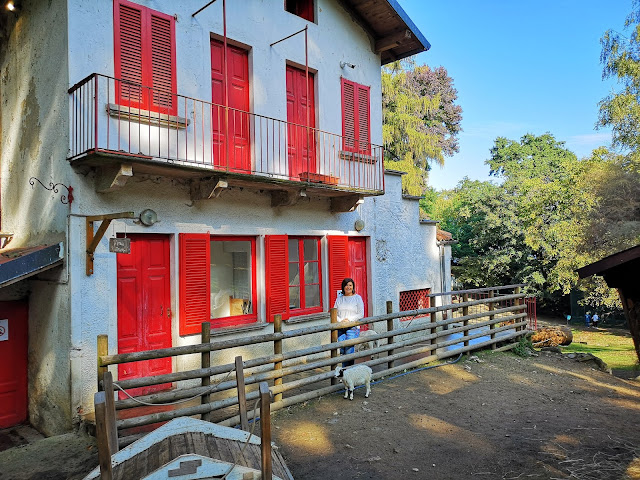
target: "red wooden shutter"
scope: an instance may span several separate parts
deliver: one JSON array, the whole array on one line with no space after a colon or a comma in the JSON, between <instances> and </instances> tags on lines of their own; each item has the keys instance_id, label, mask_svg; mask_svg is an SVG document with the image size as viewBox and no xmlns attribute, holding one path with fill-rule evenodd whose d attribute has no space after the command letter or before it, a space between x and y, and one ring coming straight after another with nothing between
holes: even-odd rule
<instances>
[{"instance_id":1,"label":"red wooden shutter","mask_svg":"<svg viewBox=\"0 0 640 480\"><path fill-rule=\"evenodd\" d=\"M359 85L357 85L357 128L358 152L366 154L370 153L370 106L369 97L370 87Z\"/></svg>"},{"instance_id":2,"label":"red wooden shutter","mask_svg":"<svg viewBox=\"0 0 640 480\"><path fill-rule=\"evenodd\" d=\"M150 36L151 50L151 84L153 88L152 106L162 112L166 111L170 114L176 114L176 108L174 95L177 91L175 59L175 37L174 18L157 12L150 12L151 22L151 32Z\"/></svg>"},{"instance_id":3,"label":"red wooden shutter","mask_svg":"<svg viewBox=\"0 0 640 480\"><path fill-rule=\"evenodd\" d=\"M180 335L199 333L201 329L201 323L210 320L210 234L179 234L180 246L180 320L179 325Z\"/></svg>"},{"instance_id":4,"label":"red wooden shutter","mask_svg":"<svg viewBox=\"0 0 640 480\"><path fill-rule=\"evenodd\" d=\"M337 291L341 289L341 284L344 278L348 276L348 236L328 236L329 258L329 297L330 303L329 308L333 308L337 295Z\"/></svg>"},{"instance_id":5,"label":"red wooden shutter","mask_svg":"<svg viewBox=\"0 0 640 480\"><path fill-rule=\"evenodd\" d=\"M353 151L355 147L356 130L355 107L355 84L343 78L342 79L342 106L343 128L342 132L343 136L343 150L349 151Z\"/></svg>"},{"instance_id":6,"label":"red wooden shutter","mask_svg":"<svg viewBox=\"0 0 640 480\"><path fill-rule=\"evenodd\" d=\"M274 314L281 314L283 319L289 319L289 297L288 260L287 256L288 250L288 239L287 235L269 235L265 237L266 263L266 282L267 312L267 321L272 323Z\"/></svg>"},{"instance_id":7,"label":"red wooden shutter","mask_svg":"<svg viewBox=\"0 0 640 480\"><path fill-rule=\"evenodd\" d=\"M117 100L118 104L141 106L143 102L141 89L138 85L143 84L142 48L143 38L142 27L143 7L124 1L114 1L115 53L115 78L133 82L134 84L123 82L117 90Z\"/></svg>"}]
</instances>

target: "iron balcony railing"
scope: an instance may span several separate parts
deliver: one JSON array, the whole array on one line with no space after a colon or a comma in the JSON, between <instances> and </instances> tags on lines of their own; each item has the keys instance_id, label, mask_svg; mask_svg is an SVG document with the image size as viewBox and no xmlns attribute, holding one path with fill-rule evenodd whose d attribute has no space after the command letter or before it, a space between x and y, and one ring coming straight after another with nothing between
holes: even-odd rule
<instances>
[{"instance_id":1,"label":"iron balcony railing","mask_svg":"<svg viewBox=\"0 0 640 480\"><path fill-rule=\"evenodd\" d=\"M103 153L128 156L171 165L195 166L215 172L235 174L241 177L267 177L285 183L297 182L362 193L379 194L384 192L383 147L347 137L253 113L230 108L195 98L158 91L132 82L94 73L70 88L70 161L95 153Z\"/></svg>"}]
</instances>

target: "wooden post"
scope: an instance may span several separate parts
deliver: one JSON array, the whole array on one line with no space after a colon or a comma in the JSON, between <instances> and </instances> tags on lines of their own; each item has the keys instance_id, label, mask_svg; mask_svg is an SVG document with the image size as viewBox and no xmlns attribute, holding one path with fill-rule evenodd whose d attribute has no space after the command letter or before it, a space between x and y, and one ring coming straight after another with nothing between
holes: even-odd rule
<instances>
[{"instance_id":1,"label":"wooden post","mask_svg":"<svg viewBox=\"0 0 640 480\"><path fill-rule=\"evenodd\" d=\"M107 426L106 425L106 395L104 391L99 391L94 394L94 399L96 426L96 433L101 480L112 480L113 477L111 459L111 452Z\"/></svg>"},{"instance_id":2,"label":"wooden post","mask_svg":"<svg viewBox=\"0 0 640 480\"><path fill-rule=\"evenodd\" d=\"M394 319L387 319L387 332L390 332L394 330ZM386 301L386 308L387 314L393 313L393 306L392 301ZM389 344L393 344L394 340L393 336L389 336L387 340ZM394 361L388 361L388 368L390 369L394 367ZM387 350L387 356L392 356L394 353L394 349Z\"/></svg>"},{"instance_id":3,"label":"wooden post","mask_svg":"<svg viewBox=\"0 0 640 480\"><path fill-rule=\"evenodd\" d=\"M333 307L330 311L330 321L332 325L337 323L337 309ZM332 343L336 343L338 340L338 330L331 330L331 334L330 338ZM331 349L331 358L338 358L338 349ZM338 379L333 376L331 378L331 385L334 385L338 383ZM332 372L336 368L337 364L332 364L331 368Z\"/></svg>"},{"instance_id":4,"label":"wooden post","mask_svg":"<svg viewBox=\"0 0 640 480\"><path fill-rule=\"evenodd\" d=\"M111 455L119 451L117 427L116 424L116 413L114 395L113 381L111 372L108 371L103 374L103 385L105 397L105 428Z\"/></svg>"},{"instance_id":5,"label":"wooden post","mask_svg":"<svg viewBox=\"0 0 640 480\"><path fill-rule=\"evenodd\" d=\"M102 380L104 373L108 371L106 366L101 366L101 357L108 355L108 335L102 334L97 336L97 371L98 387L98 391L102 391L103 389L100 385L100 381Z\"/></svg>"},{"instance_id":6,"label":"wooden post","mask_svg":"<svg viewBox=\"0 0 640 480\"><path fill-rule=\"evenodd\" d=\"M203 322L201 325L201 344L210 344L210 322ZM211 364L211 351L201 352L201 369L210 368ZM201 386L210 386L211 378L209 374L201 378ZM210 403L210 394L205 394L201 396L201 404L204 405ZM211 411L206 413L202 414L202 419L206 421L211 421Z\"/></svg>"},{"instance_id":7,"label":"wooden post","mask_svg":"<svg viewBox=\"0 0 640 480\"><path fill-rule=\"evenodd\" d=\"M521 298L515 299L516 305L522 305L523 303ZM519 294L521 293L521 289L520 287L516 287L514 291L515 294ZM521 327L516 327L515 331L520 331L521 329ZM525 310L526 312L526 309Z\"/></svg>"},{"instance_id":8,"label":"wooden post","mask_svg":"<svg viewBox=\"0 0 640 480\"><path fill-rule=\"evenodd\" d=\"M261 382L259 386L260 398L260 416L261 438L261 479L266 480L272 480L272 465L271 442L270 406L270 392L266 382Z\"/></svg>"},{"instance_id":9,"label":"wooden post","mask_svg":"<svg viewBox=\"0 0 640 480\"><path fill-rule=\"evenodd\" d=\"M488 309L491 313L495 308L494 302L489 302L488 307ZM495 315L491 314L489 315L489 319L492 323L495 319ZM489 293L489 298L494 298L494 294L495 295L493 290L492 289ZM489 328L492 332L495 328L495 324L491 323ZM491 346L491 350L495 350L496 348L496 344L492 342ZM495 339L495 333L491 332L490 338L493 340Z\"/></svg>"},{"instance_id":10,"label":"wooden post","mask_svg":"<svg viewBox=\"0 0 640 480\"><path fill-rule=\"evenodd\" d=\"M274 320L273 324L274 328L274 333L282 333L282 316L283 315L279 314L274 315ZM279 340L274 340L273 345L274 355L282 355L282 339L277 339ZM274 386L278 386L282 385L283 381L282 375L274 378ZM282 361L274 362L274 370L278 371L282 371ZM283 393L279 393L274 395L274 401L277 402L282 401Z\"/></svg>"},{"instance_id":11,"label":"wooden post","mask_svg":"<svg viewBox=\"0 0 640 480\"><path fill-rule=\"evenodd\" d=\"M463 310L463 316L467 316L469 313L469 308L468 306L464 306L462 310ZM467 302L469 301L469 297L468 293L464 293L463 296L463 302ZM465 338L469 336L469 334L468 330L465 330L463 334L463 338ZM469 345L469 341L465 339L464 344L465 348ZM466 319L463 321L463 325L466 326L468 325L468 320Z\"/></svg>"},{"instance_id":12,"label":"wooden post","mask_svg":"<svg viewBox=\"0 0 640 480\"><path fill-rule=\"evenodd\" d=\"M248 419L246 403L246 392L244 379L243 364L242 356L235 356L236 379L238 398L239 411L241 427L244 431L249 431Z\"/></svg>"}]
</instances>

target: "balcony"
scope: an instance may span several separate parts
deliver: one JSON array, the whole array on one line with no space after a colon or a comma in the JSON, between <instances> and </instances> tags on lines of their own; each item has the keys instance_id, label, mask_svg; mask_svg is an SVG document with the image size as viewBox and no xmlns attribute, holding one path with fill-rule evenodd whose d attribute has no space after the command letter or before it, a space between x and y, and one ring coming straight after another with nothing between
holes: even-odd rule
<instances>
[{"instance_id":1,"label":"balcony","mask_svg":"<svg viewBox=\"0 0 640 480\"><path fill-rule=\"evenodd\" d=\"M228 188L236 186L271 191L272 206L293 204L302 196L313 195L331 198L332 209L339 211L350 210L364 196L380 195L384 193L383 147L354 139L189 97L162 92L137 84L99 74L92 74L70 88L70 164L79 171L94 168L99 171L97 191L111 191L121 186L133 175L144 174L191 178L192 199L211 198Z\"/></svg>"}]
</instances>

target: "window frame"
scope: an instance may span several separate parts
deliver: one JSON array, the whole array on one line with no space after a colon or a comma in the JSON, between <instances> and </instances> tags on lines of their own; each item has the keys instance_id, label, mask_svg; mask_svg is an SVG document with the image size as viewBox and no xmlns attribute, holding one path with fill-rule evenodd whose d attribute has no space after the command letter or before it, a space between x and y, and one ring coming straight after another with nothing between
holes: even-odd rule
<instances>
[{"instance_id":1,"label":"window frame","mask_svg":"<svg viewBox=\"0 0 640 480\"><path fill-rule=\"evenodd\" d=\"M183 336L201 333L202 322L210 322L213 329L246 325L257 322L259 307L257 300L257 236L212 235L207 233L179 233L179 240L179 335ZM251 241L250 253L251 259L251 298L253 313L212 319L210 302L211 290L211 241Z\"/></svg>"},{"instance_id":2,"label":"window frame","mask_svg":"<svg viewBox=\"0 0 640 480\"><path fill-rule=\"evenodd\" d=\"M177 115L177 97L176 40L175 17L126 0L114 0L113 4L114 34L114 75L116 79L116 105L171 115ZM140 12L140 59L140 90L139 101L124 97L122 93L129 81L124 81L122 51L122 44L123 24L121 20L120 10L121 6ZM171 90L155 88L154 81L154 74L162 75L163 71L154 69L168 60L170 62L168 76ZM163 21L169 22L170 35L168 39L164 38L159 42L154 43L153 37L154 29L154 17ZM154 99L156 91L164 95L169 95L169 106L157 104ZM161 57L156 65L153 59L159 52ZM138 83L134 81L132 85Z\"/></svg>"},{"instance_id":3,"label":"window frame","mask_svg":"<svg viewBox=\"0 0 640 480\"><path fill-rule=\"evenodd\" d=\"M298 285L300 302L300 307L292 308L289 304L289 316L291 317L323 312L322 273L322 247L321 237L315 236L288 236L287 241L287 264L288 268L293 262L298 264L299 277L300 281ZM311 283L304 282L304 240L316 240L317 260L307 260L307 262L316 262L318 270L318 279L317 283L319 291L319 306L307 307L305 301L303 307L303 300L306 300L305 286L310 285L315 285L317 282ZM298 261L292 262L288 255L288 248L291 241L298 241ZM291 279L288 277L288 288L290 289L297 286L291 284ZM289 270L287 267L287 277Z\"/></svg>"},{"instance_id":4,"label":"window frame","mask_svg":"<svg viewBox=\"0 0 640 480\"><path fill-rule=\"evenodd\" d=\"M310 22L315 22L315 0L283 0L284 8L286 12L290 13ZM289 2L295 3L294 5L287 8Z\"/></svg>"},{"instance_id":5,"label":"window frame","mask_svg":"<svg viewBox=\"0 0 640 480\"><path fill-rule=\"evenodd\" d=\"M232 326L238 326L257 322L257 289L256 270L257 266L256 247L256 237L252 236L218 235L210 235L210 242L225 241L249 241L251 246L250 249L251 273L251 303L253 312L248 314L215 318L211 318L211 312L209 312L209 316L212 328L220 328ZM211 280L211 275L209 270L209 277ZM212 260L210 259L210 265Z\"/></svg>"}]
</instances>

